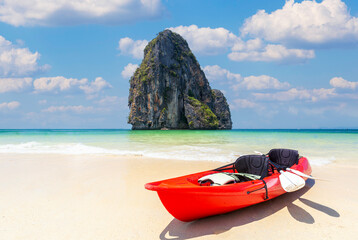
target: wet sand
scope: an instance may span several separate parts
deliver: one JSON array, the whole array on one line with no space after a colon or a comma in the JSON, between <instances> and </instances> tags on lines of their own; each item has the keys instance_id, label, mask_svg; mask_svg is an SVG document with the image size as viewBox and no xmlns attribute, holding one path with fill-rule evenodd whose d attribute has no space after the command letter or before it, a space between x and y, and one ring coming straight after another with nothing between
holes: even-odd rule
<instances>
[{"instance_id":1,"label":"wet sand","mask_svg":"<svg viewBox=\"0 0 358 240\"><path fill-rule=\"evenodd\" d=\"M357 166L335 163L323 166L313 166L313 175L328 181L308 181L305 188L299 191L287 194L267 202L226 214L207 218L188 223L181 222L173 218L162 205L156 193L144 189L144 183L209 169L224 165L219 162L158 160L139 157L127 157L91 155L27 154L0 154L0 239L236 239L351 239L355 239L358 233L358 191Z\"/></svg>"}]
</instances>

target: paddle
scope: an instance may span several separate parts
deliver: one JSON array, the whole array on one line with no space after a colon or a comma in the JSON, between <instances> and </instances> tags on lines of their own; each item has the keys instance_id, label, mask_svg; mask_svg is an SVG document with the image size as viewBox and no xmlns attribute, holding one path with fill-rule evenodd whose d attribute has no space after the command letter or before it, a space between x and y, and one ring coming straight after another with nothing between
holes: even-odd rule
<instances>
[{"instance_id":1,"label":"paddle","mask_svg":"<svg viewBox=\"0 0 358 240\"><path fill-rule=\"evenodd\" d=\"M300 178L293 177L293 173L303 177L304 177L317 180L322 180L303 173L299 171L294 169L287 168L285 169L291 172L293 172L292 173L280 171L281 175L279 176L281 177L282 173L286 176L284 177L286 178L282 177L284 183L287 184L287 188L286 186L287 190L289 187L288 187L290 182L294 185L296 186L293 191L295 191L303 187L304 185L303 183L303 186L298 188L302 183L302 179L304 182L304 179ZM263 155L262 153L258 151L254 151L256 154ZM282 186L285 190L286 190L284 186ZM281 178L279 179L281 180ZM289 181L286 181L287 180Z\"/></svg>"},{"instance_id":2,"label":"paddle","mask_svg":"<svg viewBox=\"0 0 358 240\"><path fill-rule=\"evenodd\" d=\"M305 185L305 180L299 176L295 174L288 172L284 172L282 169L280 172L279 178L282 188L287 192L293 192L298 190L304 187Z\"/></svg>"},{"instance_id":3,"label":"paddle","mask_svg":"<svg viewBox=\"0 0 358 240\"><path fill-rule=\"evenodd\" d=\"M303 173L299 171L294 169L286 168L286 170L288 170L300 176L312 179L314 179L318 180L318 178L313 177L309 175Z\"/></svg>"}]
</instances>

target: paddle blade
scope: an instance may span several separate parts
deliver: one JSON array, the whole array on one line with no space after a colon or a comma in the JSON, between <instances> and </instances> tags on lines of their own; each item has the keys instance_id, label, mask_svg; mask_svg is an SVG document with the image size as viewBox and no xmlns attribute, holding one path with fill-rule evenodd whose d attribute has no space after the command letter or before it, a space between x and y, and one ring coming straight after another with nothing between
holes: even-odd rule
<instances>
[{"instance_id":1,"label":"paddle blade","mask_svg":"<svg viewBox=\"0 0 358 240\"><path fill-rule=\"evenodd\" d=\"M279 179L282 187L286 192L293 192L298 190L304 187L305 185L305 180L299 176L295 174L289 172L285 172L281 170L280 173Z\"/></svg>"},{"instance_id":2,"label":"paddle blade","mask_svg":"<svg viewBox=\"0 0 358 240\"><path fill-rule=\"evenodd\" d=\"M288 168L285 170L288 170L300 176L312 179L318 179L316 178L315 178L306 174L303 173L297 170Z\"/></svg>"}]
</instances>

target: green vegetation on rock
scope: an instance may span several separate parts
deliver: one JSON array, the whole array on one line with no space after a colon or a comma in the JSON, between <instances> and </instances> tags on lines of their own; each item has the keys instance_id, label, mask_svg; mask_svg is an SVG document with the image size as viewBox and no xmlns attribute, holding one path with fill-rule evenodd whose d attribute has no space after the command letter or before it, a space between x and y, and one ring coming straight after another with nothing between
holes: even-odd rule
<instances>
[{"instance_id":1,"label":"green vegetation on rock","mask_svg":"<svg viewBox=\"0 0 358 240\"><path fill-rule=\"evenodd\" d=\"M198 100L195 98L191 96L188 96L189 101L190 99L190 104L195 107L201 107L202 105L202 103Z\"/></svg>"},{"instance_id":2,"label":"green vegetation on rock","mask_svg":"<svg viewBox=\"0 0 358 240\"><path fill-rule=\"evenodd\" d=\"M189 101L190 103L194 108L196 112L195 114L198 116L202 116L201 120L205 127L213 128L217 128L219 126L219 122L217 118L217 117L208 106L207 104L201 102L195 98L193 97L188 96ZM193 121L189 122L189 126L193 125Z\"/></svg>"}]
</instances>

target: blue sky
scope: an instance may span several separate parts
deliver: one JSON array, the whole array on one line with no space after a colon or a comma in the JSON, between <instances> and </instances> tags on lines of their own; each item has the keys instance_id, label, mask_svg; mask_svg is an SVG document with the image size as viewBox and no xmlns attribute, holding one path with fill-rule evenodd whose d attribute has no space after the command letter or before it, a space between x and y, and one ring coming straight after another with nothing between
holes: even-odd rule
<instances>
[{"instance_id":1,"label":"blue sky","mask_svg":"<svg viewBox=\"0 0 358 240\"><path fill-rule=\"evenodd\" d=\"M17 1L5 0L0 2L0 128L131 128L126 122L128 114L127 100L129 87L128 81L136 66L140 64L144 46L162 30L169 28L183 36L196 56L212 87L223 91L230 105L234 128L358 128L358 18L358 1L325 0L321 1L245 0L229 1L147 0L105 0L101 1L59 0L52 1L38 0Z\"/></svg>"}]
</instances>

